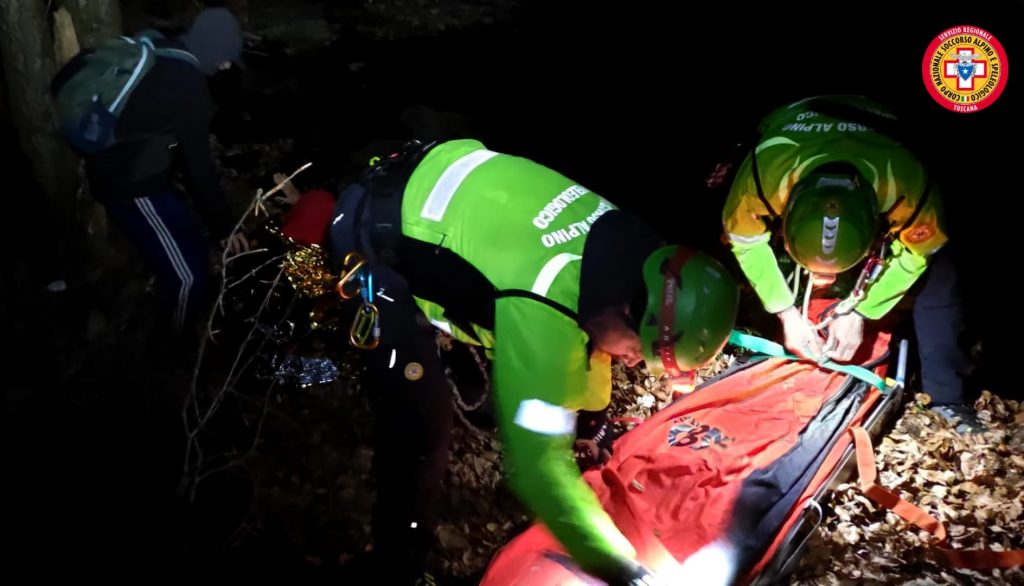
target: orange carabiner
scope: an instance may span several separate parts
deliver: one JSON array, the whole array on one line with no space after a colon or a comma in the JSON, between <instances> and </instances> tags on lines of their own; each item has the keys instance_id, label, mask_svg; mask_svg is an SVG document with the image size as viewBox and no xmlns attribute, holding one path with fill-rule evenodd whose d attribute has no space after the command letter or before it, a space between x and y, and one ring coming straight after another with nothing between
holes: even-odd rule
<instances>
[{"instance_id":1,"label":"orange carabiner","mask_svg":"<svg viewBox=\"0 0 1024 586\"><path fill-rule=\"evenodd\" d=\"M346 286L350 284L358 274L359 270L365 265L365 259L358 253L353 251L347 254L343 261L340 279L336 286L336 290L339 296L345 300L350 300L360 295L360 289L357 283L354 291L346 290ZM351 262L353 266L348 268Z\"/></svg>"}]
</instances>

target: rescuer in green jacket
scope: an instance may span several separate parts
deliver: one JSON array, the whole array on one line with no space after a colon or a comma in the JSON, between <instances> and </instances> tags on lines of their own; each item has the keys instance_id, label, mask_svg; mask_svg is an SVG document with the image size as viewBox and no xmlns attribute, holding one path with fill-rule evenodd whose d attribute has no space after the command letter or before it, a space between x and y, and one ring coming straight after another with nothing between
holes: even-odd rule
<instances>
[{"instance_id":1,"label":"rescuer in green jacket","mask_svg":"<svg viewBox=\"0 0 1024 586\"><path fill-rule=\"evenodd\" d=\"M759 138L738 169L723 212L723 225L740 266L768 312L780 316L788 349L806 357L849 361L861 344L865 321L882 319L924 274L924 281L913 302L924 391L931 395L935 410L948 419L958 421L961 433L984 429L965 399L964 380L968 359L956 343L964 319L951 255L948 249L941 195L926 168L906 145L905 131L890 112L860 96L830 96L805 99L774 111L760 125ZM824 337L803 317L795 291L799 288L800 269L787 279L780 267L776 249L809 275L810 288L830 285L841 273L859 274L848 297L838 305ZM781 246L773 247L773 230L781 235Z\"/></svg>"},{"instance_id":2,"label":"rescuer in green jacket","mask_svg":"<svg viewBox=\"0 0 1024 586\"><path fill-rule=\"evenodd\" d=\"M612 359L634 366L644 360L653 372L685 380L689 372L713 358L724 347L736 318L738 286L721 265L704 254L679 246L667 246L649 227L574 181L530 160L493 152L476 140L458 140L436 144L417 144L378 163L341 195L331 227L331 252L342 277L341 294L362 300L351 337L355 345L372 349L368 356L378 424L374 465L378 491L374 522L374 546L380 567L394 570L408 584L422 573L433 530L431 509L441 487L452 416L450 391L436 351L434 327L485 349L493 362L494 397L505 451L504 469L511 489L554 534L583 569L613 584L656 584L656 578L634 561L634 550L602 508L572 459L576 411L602 411L610 401Z\"/></svg>"}]
</instances>

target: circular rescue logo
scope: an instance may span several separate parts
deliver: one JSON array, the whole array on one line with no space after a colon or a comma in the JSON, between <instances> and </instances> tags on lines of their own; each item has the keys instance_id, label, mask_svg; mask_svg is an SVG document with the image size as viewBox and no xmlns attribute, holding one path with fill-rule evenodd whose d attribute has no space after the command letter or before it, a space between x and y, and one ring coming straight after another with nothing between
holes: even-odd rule
<instances>
[{"instance_id":1,"label":"circular rescue logo","mask_svg":"<svg viewBox=\"0 0 1024 586\"><path fill-rule=\"evenodd\" d=\"M404 377L411 381L416 381L422 378L424 371L423 367L420 363L414 362L409 362L404 369Z\"/></svg>"},{"instance_id":2,"label":"circular rescue logo","mask_svg":"<svg viewBox=\"0 0 1024 586\"><path fill-rule=\"evenodd\" d=\"M930 94L943 107L956 112L967 113L979 111L991 105L1003 91L1007 77L1007 59L1003 47L992 34L981 28L970 26L956 26L943 31L930 44L925 55L922 67L924 82Z\"/></svg>"}]
</instances>

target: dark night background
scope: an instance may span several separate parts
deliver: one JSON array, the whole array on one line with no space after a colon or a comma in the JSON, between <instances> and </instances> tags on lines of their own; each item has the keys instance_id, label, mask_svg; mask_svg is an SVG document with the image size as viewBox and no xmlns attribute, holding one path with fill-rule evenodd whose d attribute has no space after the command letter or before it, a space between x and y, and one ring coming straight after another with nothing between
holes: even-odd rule
<instances>
[{"instance_id":1,"label":"dark night background","mask_svg":"<svg viewBox=\"0 0 1024 586\"><path fill-rule=\"evenodd\" d=\"M490 25L384 42L344 34L328 47L287 56L278 52L248 56L249 70L215 84L222 112L214 131L222 144L295 138L295 152L312 157L322 175L337 164L339 178L351 171L351 154L374 140L399 138L408 131L400 113L417 104L455 115L492 149L530 157L558 170L654 224L666 237L712 249L719 246L721 194L707 191L703 178L771 108L814 94L862 92L894 107L911 126L943 187L952 237L956 243L972 331L984 345L981 385L1007 398L1024 399L1016 376L1020 319L1019 254L1024 206L1020 184L1024 47L1022 2L805 2L742 3L594 2L555 0L523 3L509 19ZM86 341L67 332L81 328L89 313L80 304L115 302L96 291L49 297L42 288L51 272L44 242L57 237L33 194L6 118L1 120L4 216L0 253L14 286L4 288L0 321L5 340L0 360L7 390L3 418L1 565L39 575L62 574L103 577L119 574L150 581L210 568L219 576L290 576L288 565L255 556L207 557L202 536L222 530L221 510L189 511L173 495L180 469L179 414L171 399L141 407L138 396L159 385L165 373L189 369L164 355L150 358L129 352L116 340L97 347L71 377L61 375L65 355ZM999 38L1008 56L1008 82L1002 96L985 111L967 115L946 111L928 96L919 71L926 46L939 32L954 25L976 25ZM350 2L338 2L328 14L340 19ZM287 0L248 3L287 6ZM283 89L270 96L263 90L269 85ZM366 63L354 73L347 63Z\"/></svg>"}]
</instances>

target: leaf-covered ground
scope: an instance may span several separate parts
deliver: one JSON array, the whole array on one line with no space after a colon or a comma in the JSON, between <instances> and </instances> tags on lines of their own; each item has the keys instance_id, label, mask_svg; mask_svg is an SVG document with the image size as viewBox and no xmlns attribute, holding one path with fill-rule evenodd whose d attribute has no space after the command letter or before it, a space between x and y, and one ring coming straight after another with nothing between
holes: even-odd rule
<instances>
[{"instance_id":1,"label":"leaf-covered ground","mask_svg":"<svg viewBox=\"0 0 1024 586\"><path fill-rule=\"evenodd\" d=\"M985 391L976 403L980 417L990 425L983 437L966 439L957 434L945 420L925 408L928 396L920 395L908 405L901 419L876 449L880 484L894 489L945 524L953 549L987 549L998 551L1024 548L1024 497L1021 492L1021 481L1024 474L1024 411L1017 401L1005 401ZM977 571L951 569L937 564L928 545L934 542L929 533L910 527L892 513L874 505L853 484L843 484L832 494L832 512L813 537L798 574L799 584L812 585L904 583L909 584L1024 584L1024 570L1018 568L1009 570Z\"/></svg>"}]
</instances>

